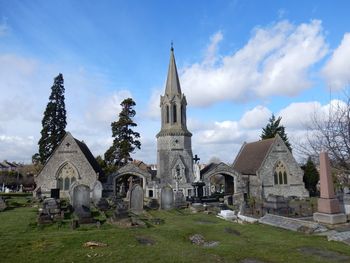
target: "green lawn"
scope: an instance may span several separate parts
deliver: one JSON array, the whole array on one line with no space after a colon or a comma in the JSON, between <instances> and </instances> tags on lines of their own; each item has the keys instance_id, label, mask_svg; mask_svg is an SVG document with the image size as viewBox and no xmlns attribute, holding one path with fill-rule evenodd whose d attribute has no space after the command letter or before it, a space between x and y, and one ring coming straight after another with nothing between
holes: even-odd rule
<instances>
[{"instance_id":1,"label":"green lawn","mask_svg":"<svg viewBox=\"0 0 350 263\"><path fill-rule=\"evenodd\" d=\"M30 207L19 207L0 212L0 262L121 262L239 262L244 259L255 259L264 262L346 262L350 261L339 261L339 258L303 254L297 249L304 248L314 248L323 251L335 252L339 254L350 256L350 247L344 244L336 242L328 242L325 237L312 236L296 233L258 224L248 224L242 225L221 220L212 215L198 214L190 214L187 210L159 211L148 212L147 216L164 219L164 224L152 226L148 228L123 228L105 223L98 229L94 226L84 226L72 231L68 224L47 226L41 229L36 226L36 208ZM190 243L188 237L193 234L202 234L207 241L220 241L219 245L212 248L201 247ZM89 241L96 241L105 243L109 246L91 249L83 247L83 243ZM155 245L143 245L137 241L136 237L142 237L154 240ZM17 199L16 204L22 204Z\"/></svg>"}]
</instances>

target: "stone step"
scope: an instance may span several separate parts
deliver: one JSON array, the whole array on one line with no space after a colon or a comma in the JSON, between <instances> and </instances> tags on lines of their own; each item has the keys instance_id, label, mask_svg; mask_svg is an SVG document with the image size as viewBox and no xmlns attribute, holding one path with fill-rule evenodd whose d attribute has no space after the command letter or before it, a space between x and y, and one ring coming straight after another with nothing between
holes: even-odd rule
<instances>
[{"instance_id":1,"label":"stone step","mask_svg":"<svg viewBox=\"0 0 350 263\"><path fill-rule=\"evenodd\" d=\"M270 214L266 214L265 216L259 219L259 223L265 224L285 229L295 231L307 232L312 233L316 232L315 233L327 231L327 229L323 226L317 223L313 222L306 221L298 219L291 218Z\"/></svg>"}]
</instances>

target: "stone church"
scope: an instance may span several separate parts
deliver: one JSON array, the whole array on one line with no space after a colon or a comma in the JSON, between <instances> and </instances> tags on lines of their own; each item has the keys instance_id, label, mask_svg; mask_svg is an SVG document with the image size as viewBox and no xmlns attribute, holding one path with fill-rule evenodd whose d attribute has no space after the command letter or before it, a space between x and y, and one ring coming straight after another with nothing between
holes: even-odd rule
<instances>
[{"instance_id":1,"label":"stone church","mask_svg":"<svg viewBox=\"0 0 350 263\"><path fill-rule=\"evenodd\" d=\"M207 196L217 193L239 200L243 200L251 196L261 199L273 195L305 197L309 196L303 184L303 173L293 156L280 137L249 143L244 143L240 151L232 165L221 163L217 164L211 163L199 172L198 157L193 158L191 138L192 134L187 128L187 105L186 96L182 93L174 55L174 49L171 47L167 79L164 94L160 98L161 124L160 130L156 136L157 140L157 165L156 170L140 161L130 163L108 176L107 181L103 186L103 192L105 196L126 197L129 189L133 184L139 184L144 191L144 197L160 199L162 187L170 187L175 192L182 192L185 197L193 196L194 192L193 183L205 183L203 194ZM68 132L60 144L49 159L42 170L35 179L37 186L36 192L48 193L53 188L59 188L62 197L67 197L70 185L76 181L93 188L102 172L93 156L85 144L74 138Z\"/></svg>"},{"instance_id":2,"label":"stone church","mask_svg":"<svg viewBox=\"0 0 350 263\"><path fill-rule=\"evenodd\" d=\"M193 196L193 183L197 180L194 169L195 165L192 151L191 138L192 134L188 131L186 121L186 109L187 105L186 96L182 93L174 55L174 49L171 48L167 79L164 94L160 98L161 128L157 136L157 171L148 169L146 165L142 168L139 163L131 163L119 170L109 178L108 188L116 194L120 192L122 197L126 195L127 185L126 178L132 176L134 181L141 184L145 192L145 197L159 198L162 186L169 185L175 192L180 191L186 196ZM259 198L265 198L269 195L276 195L305 197L309 196L303 184L303 173L293 156L279 136L273 139L249 143L244 143L233 165L222 163L217 164L211 163L200 171L200 180L205 182L204 195L208 196L215 193L221 193L242 200L250 195Z\"/></svg>"},{"instance_id":3,"label":"stone church","mask_svg":"<svg viewBox=\"0 0 350 263\"><path fill-rule=\"evenodd\" d=\"M70 186L74 183L85 185L92 189L93 189L99 178L103 173L96 160L85 143L76 139L67 131L65 135L45 164L43 168L35 178L36 188L34 191L34 196L39 195L50 196L51 189L60 189L60 197L67 198L69 195Z\"/></svg>"}]
</instances>

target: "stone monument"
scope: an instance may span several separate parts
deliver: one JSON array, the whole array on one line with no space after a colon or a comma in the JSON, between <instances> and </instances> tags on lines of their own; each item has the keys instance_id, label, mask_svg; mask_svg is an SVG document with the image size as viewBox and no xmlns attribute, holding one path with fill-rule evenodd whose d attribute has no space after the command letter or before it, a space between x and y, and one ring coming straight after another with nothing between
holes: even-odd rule
<instances>
[{"instance_id":1,"label":"stone monument","mask_svg":"<svg viewBox=\"0 0 350 263\"><path fill-rule=\"evenodd\" d=\"M143 189L140 185L136 184L135 184L130 191L130 196L129 207L131 212L138 215L142 213L143 211L143 200L144 198L143 193Z\"/></svg>"},{"instance_id":2,"label":"stone monument","mask_svg":"<svg viewBox=\"0 0 350 263\"><path fill-rule=\"evenodd\" d=\"M174 196L173 189L169 186L164 186L161 190L161 209L168 210L174 208Z\"/></svg>"},{"instance_id":3,"label":"stone monument","mask_svg":"<svg viewBox=\"0 0 350 263\"><path fill-rule=\"evenodd\" d=\"M89 187L85 185L80 184L75 186L73 190L72 205L74 209L75 214L79 217L79 219L85 218L89 218L91 217L90 204L90 189Z\"/></svg>"},{"instance_id":4,"label":"stone monument","mask_svg":"<svg viewBox=\"0 0 350 263\"><path fill-rule=\"evenodd\" d=\"M345 223L347 221L345 213L340 213L340 208L339 201L336 197L334 191L333 183L330 168L330 163L328 155L326 152L321 152L320 155L320 197L318 200L318 212L314 213L313 217L315 221L322 223L331 224Z\"/></svg>"},{"instance_id":5,"label":"stone monument","mask_svg":"<svg viewBox=\"0 0 350 263\"><path fill-rule=\"evenodd\" d=\"M97 205L102 197L102 193L103 187L101 182L100 181L96 181L94 184L93 188L92 189L92 200L95 205Z\"/></svg>"}]
</instances>

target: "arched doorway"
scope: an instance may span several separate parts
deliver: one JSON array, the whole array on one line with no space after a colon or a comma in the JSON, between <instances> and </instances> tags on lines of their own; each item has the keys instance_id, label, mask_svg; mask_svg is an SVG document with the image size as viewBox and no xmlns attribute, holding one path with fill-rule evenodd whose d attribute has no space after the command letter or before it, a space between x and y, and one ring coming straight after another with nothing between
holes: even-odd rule
<instances>
[{"instance_id":1,"label":"arched doorway","mask_svg":"<svg viewBox=\"0 0 350 263\"><path fill-rule=\"evenodd\" d=\"M235 180L234 176L228 174L218 173L209 177L209 193L210 195L216 193L218 193L226 195L233 195L235 192Z\"/></svg>"},{"instance_id":2,"label":"arched doorway","mask_svg":"<svg viewBox=\"0 0 350 263\"><path fill-rule=\"evenodd\" d=\"M127 195L128 190L132 187L132 185L138 184L143 188L145 188L145 182L144 177L135 174L125 173L126 174L121 174L115 177L113 182L114 188L114 193L117 198L125 198Z\"/></svg>"}]
</instances>

